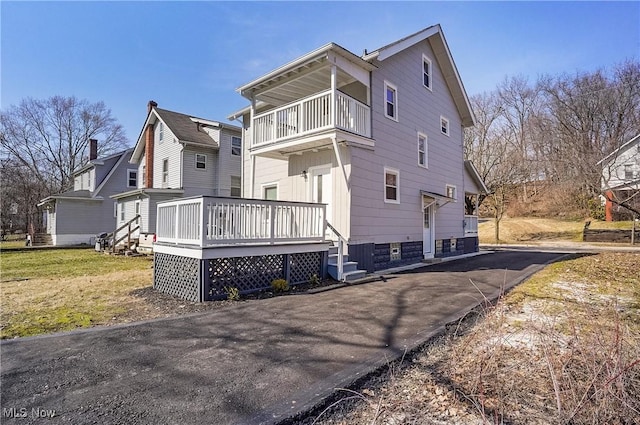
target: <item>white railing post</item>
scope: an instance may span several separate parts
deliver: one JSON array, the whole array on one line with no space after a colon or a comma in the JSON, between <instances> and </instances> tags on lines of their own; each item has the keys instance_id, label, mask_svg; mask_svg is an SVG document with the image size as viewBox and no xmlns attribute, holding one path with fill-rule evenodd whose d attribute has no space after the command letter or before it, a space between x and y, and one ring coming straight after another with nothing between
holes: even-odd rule
<instances>
[{"instance_id":1,"label":"white railing post","mask_svg":"<svg viewBox=\"0 0 640 425\"><path fill-rule=\"evenodd\" d=\"M342 238L339 238L338 247L337 269L337 273L338 281L342 281L343 277L344 261L343 262L344 248L344 243Z\"/></svg>"},{"instance_id":2,"label":"white railing post","mask_svg":"<svg viewBox=\"0 0 640 425\"><path fill-rule=\"evenodd\" d=\"M270 233L269 238L270 244L274 244L275 242L275 226L276 210L275 205L271 204L273 205L269 205L270 213Z\"/></svg>"},{"instance_id":3,"label":"white railing post","mask_svg":"<svg viewBox=\"0 0 640 425\"><path fill-rule=\"evenodd\" d=\"M175 206L174 224L173 222L174 230L173 237L176 239L180 239L181 235L180 222L181 213L180 209L179 204Z\"/></svg>"},{"instance_id":4,"label":"white railing post","mask_svg":"<svg viewBox=\"0 0 640 425\"><path fill-rule=\"evenodd\" d=\"M200 201L200 247L204 247L207 243L207 235L208 217L209 215L207 210L205 213L205 198L201 198Z\"/></svg>"}]
</instances>

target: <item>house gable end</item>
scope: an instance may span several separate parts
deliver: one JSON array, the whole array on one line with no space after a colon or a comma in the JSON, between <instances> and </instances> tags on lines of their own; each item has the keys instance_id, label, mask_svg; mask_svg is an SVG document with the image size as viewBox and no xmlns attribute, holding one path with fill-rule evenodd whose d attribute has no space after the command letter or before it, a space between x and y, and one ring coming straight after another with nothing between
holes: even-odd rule
<instances>
[{"instance_id":1,"label":"house gable end","mask_svg":"<svg viewBox=\"0 0 640 425\"><path fill-rule=\"evenodd\" d=\"M363 59L370 61L377 60L381 62L417 44L426 40L428 41L450 92L461 117L463 126L468 127L475 125L475 117L467 94L448 46L440 25L439 24L427 28L421 31L385 46L363 56Z\"/></svg>"}]
</instances>

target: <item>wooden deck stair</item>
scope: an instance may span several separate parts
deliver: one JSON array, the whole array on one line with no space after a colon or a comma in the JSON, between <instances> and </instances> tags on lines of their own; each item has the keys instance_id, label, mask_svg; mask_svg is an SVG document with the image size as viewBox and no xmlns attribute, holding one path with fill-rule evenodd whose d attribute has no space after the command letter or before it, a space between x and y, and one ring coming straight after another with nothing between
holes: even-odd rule
<instances>
[{"instance_id":1,"label":"wooden deck stair","mask_svg":"<svg viewBox=\"0 0 640 425\"><path fill-rule=\"evenodd\" d=\"M45 233L35 233L32 241L32 245L35 246L48 246L53 245L52 235Z\"/></svg>"},{"instance_id":2,"label":"wooden deck stair","mask_svg":"<svg viewBox=\"0 0 640 425\"><path fill-rule=\"evenodd\" d=\"M343 257L343 281L348 282L354 281L365 277L367 271L358 269L358 263L353 261L349 261L349 257L346 253ZM333 246L329 248L328 267L328 272L334 279L338 280L338 246Z\"/></svg>"}]
</instances>

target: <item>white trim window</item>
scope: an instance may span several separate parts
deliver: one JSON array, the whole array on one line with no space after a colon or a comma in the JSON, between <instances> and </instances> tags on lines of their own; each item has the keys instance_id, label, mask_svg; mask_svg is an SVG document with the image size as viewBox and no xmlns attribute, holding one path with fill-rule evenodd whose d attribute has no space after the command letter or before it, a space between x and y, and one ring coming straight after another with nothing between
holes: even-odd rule
<instances>
[{"instance_id":1,"label":"white trim window","mask_svg":"<svg viewBox=\"0 0 640 425\"><path fill-rule=\"evenodd\" d=\"M268 184L263 184L262 187L262 191L263 199L266 200L278 200L278 184L276 183L270 183Z\"/></svg>"},{"instance_id":2,"label":"white trim window","mask_svg":"<svg viewBox=\"0 0 640 425\"><path fill-rule=\"evenodd\" d=\"M135 169L128 169L127 172L127 187L137 187L138 179L137 170Z\"/></svg>"},{"instance_id":3,"label":"white trim window","mask_svg":"<svg viewBox=\"0 0 640 425\"><path fill-rule=\"evenodd\" d=\"M457 200L457 190L455 185L448 185L447 183L445 192L447 197L452 198L455 200Z\"/></svg>"},{"instance_id":4,"label":"white trim window","mask_svg":"<svg viewBox=\"0 0 640 425\"><path fill-rule=\"evenodd\" d=\"M140 200L136 200L134 204L135 216L136 216L140 216L141 210L141 202ZM136 224L139 224L139 217L136 220Z\"/></svg>"},{"instance_id":5,"label":"white trim window","mask_svg":"<svg viewBox=\"0 0 640 425\"><path fill-rule=\"evenodd\" d=\"M120 222L124 222L125 220L125 205L126 204L122 203L120 205Z\"/></svg>"},{"instance_id":6,"label":"white trim window","mask_svg":"<svg viewBox=\"0 0 640 425\"><path fill-rule=\"evenodd\" d=\"M159 143L162 143L164 138L164 127L163 122L159 122L158 127L158 139Z\"/></svg>"},{"instance_id":7,"label":"white trim window","mask_svg":"<svg viewBox=\"0 0 640 425\"><path fill-rule=\"evenodd\" d=\"M450 136L450 129L449 120L446 118L442 116L440 118L440 125L442 134L447 135L445 136Z\"/></svg>"},{"instance_id":8,"label":"white trim window","mask_svg":"<svg viewBox=\"0 0 640 425\"><path fill-rule=\"evenodd\" d=\"M169 162L168 158L164 158L162 162L162 185L163 187L167 187L168 183L169 169Z\"/></svg>"},{"instance_id":9,"label":"white trim window","mask_svg":"<svg viewBox=\"0 0 640 425\"><path fill-rule=\"evenodd\" d=\"M231 176L230 179L230 196L235 197L241 197L241 177L239 176Z\"/></svg>"},{"instance_id":10,"label":"white trim window","mask_svg":"<svg viewBox=\"0 0 640 425\"><path fill-rule=\"evenodd\" d=\"M425 168L428 168L428 140L426 135L422 133L418 132L417 141L418 139L418 165Z\"/></svg>"},{"instance_id":11,"label":"white trim window","mask_svg":"<svg viewBox=\"0 0 640 425\"><path fill-rule=\"evenodd\" d=\"M626 180L630 180L634 178L635 177L633 168L633 164L624 164L624 179Z\"/></svg>"},{"instance_id":12,"label":"white trim window","mask_svg":"<svg viewBox=\"0 0 640 425\"><path fill-rule=\"evenodd\" d=\"M384 81L385 110L385 116L393 120L398 121L398 98L397 87L387 81Z\"/></svg>"},{"instance_id":13,"label":"white trim window","mask_svg":"<svg viewBox=\"0 0 640 425\"><path fill-rule=\"evenodd\" d=\"M427 57L423 53L422 58L422 68L423 84L426 89L432 90L432 61Z\"/></svg>"},{"instance_id":14,"label":"white trim window","mask_svg":"<svg viewBox=\"0 0 640 425\"><path fill-rule=\"evenodd\" d=\"M242 145L242 141L241 137L233 136L231 138L231 154L234 156L239 156L241 155Z\"/></svg>"},{"instance_id":15,"label":"white trim window","mask_svg":"<svg viewBox=\"0 0 640 425\"><path fill-rule=\"evenodd\" d=\"M113 217L116 218L118 217L118 202L116 201L114 201L113 208Z\"/></svg>"},{"instance_id":16,"label":"white trim window","mask_svg":"<svg viewBox=\"0 0 640 425\"><path fill-rule=\"evenodd\" d=\"M400 204L400 184L399 171L395 169L384 167L384 203L393 203Z\"/></svg>"},{"instance_id":17,"label":"white trim window","mask_svg":"<svg viewBox=\"0 0 640 425\"><path fill-rule=\"evenodd\" d=\"M195 156L195 168L199 170L206 170L207 158L208 157L204 154L200 154L196 153Z\"/></svg>"}]
</instances>

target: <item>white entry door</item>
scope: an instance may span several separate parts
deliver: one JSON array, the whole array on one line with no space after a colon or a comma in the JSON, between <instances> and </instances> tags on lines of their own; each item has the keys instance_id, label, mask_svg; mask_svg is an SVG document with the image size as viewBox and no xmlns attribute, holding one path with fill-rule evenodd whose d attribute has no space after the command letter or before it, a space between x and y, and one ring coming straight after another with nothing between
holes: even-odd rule
<instances>
[{"instance_id":1,"label":"white entry door","mask_svg":"<svg viewBox=\"0 0 640 425\"><path fill-rule=\"evenodd\" d=\"M326 204L326 220L333 225L335 225L332 220L333 219L332 210L332 188L331 167L324 167L310 170L311 178L311 201L313 202Z\"/></svg>"},{"instance_id":2,"label":"white entry door","mask_svg":"<svg viewBox=\"0 0 640 425\"><path fill-rule=\"evenodd\" d=\"M427 259L429 258L433 258L434 254L433 225L433 213L434 203L428 198L423 198L423 211L422 215L423 229L423 258Z\"/></svg>"}]
</instances>

